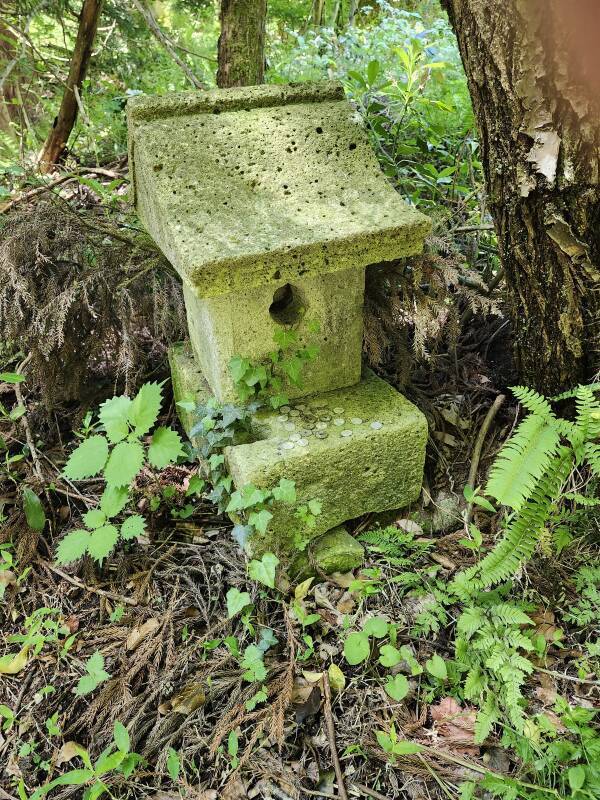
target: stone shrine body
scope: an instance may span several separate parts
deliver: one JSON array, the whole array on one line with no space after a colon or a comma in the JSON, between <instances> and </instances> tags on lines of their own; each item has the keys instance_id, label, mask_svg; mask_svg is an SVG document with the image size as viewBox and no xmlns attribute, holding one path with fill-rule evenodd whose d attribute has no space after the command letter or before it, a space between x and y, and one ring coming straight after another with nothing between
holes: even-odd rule
<instances>
[{"instance_id":1,"label":"stone shrine body","mask_svg":"<svg viewBox=\"0 0 600 800\"><path fill-rule=\"evenodd\" d=\"M260 488L274 487L282 477L295 481L299 505L316 498L323 509L310 533L289 506L276 506L266 535L254 535L249 546L254 554L270 549L289 558L299 537L323 537L314 547L327 569L349 569L360 560L360 547L342 530L322 536L363 513L402 508L417 498L421 489L427 432L426 420L416 407L385 382L361 367L365 267L421 252L429 220L403 202L381 171L359 118L336 82L248 87L133 99L128 104L131 177L136 206L142 222L182 278L190 340L171 349L170 360L176 401L205 402L212 395L221 403L240 402L229 365L232 357L243 356L255 363L268 360L277 330L294 328L300 344L318 345L319 355L305 365L300 386L285 387L291 405L277 411L259 410L252 422L253 441L226 448L224 457L237 489L250 483ZM183 425L190 431L191 414L182 412Z\"/></svg>"}]
</instances>

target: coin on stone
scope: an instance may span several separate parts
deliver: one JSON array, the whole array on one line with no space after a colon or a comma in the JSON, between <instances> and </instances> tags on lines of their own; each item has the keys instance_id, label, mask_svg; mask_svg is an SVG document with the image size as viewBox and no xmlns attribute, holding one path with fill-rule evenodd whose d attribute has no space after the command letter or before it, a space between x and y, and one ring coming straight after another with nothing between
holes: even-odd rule
<instances>
[{"instance_id":1,"label":"coin on stone","mask_svg":"<svg viewBox=\"0 0 600 800\"><path fill-rule=\"evenodd\" d=\"M288 421L289 417L286 415L281 415L277 417L277 421L280 423L283 423Z\"/></svg>"},{"instance_id":2,"label":"coin on stone","mask_svg":"<svg viewBox=\"0 0 600 800\"><path fill-rule=\"evenodd\" d=\"M353 432L352 431L347 429L348 430L343 430L340 435L345 438L351 437L353 434Z\"/></svg>"},{"instance_id":3,"label":"coin on stone","mask_svg":"<svg viewBox=\"0 0 600 800\"><path fill-rule=\"evenodd\" d=\"M320 421L315 424L315 429L318 431L324 431L328 426L326 422Z\"/></svg>"},{"instance_id":4,"label":"coin on stone","mask_svg":"<svg viewBox=\"0 0 600 800\"><path fill-rule=\"evenodd\" d=\"M333 420L333 424L339 427L345 424L345 419L341 418L336 418Z\"/></svg>"},{"instance_id":5,"label":"coin on stone","mask_svg":"<svg viewBox=\"0 0 600 800\"><path fill-rule=\"evenodd\" d=\"M295 407L301 412L302 412L306 410L306 408L307 408L305 404L299 404Z\"/></svg>"},{"instance_id":6,"label":"coin on stone","mask_svg":"<svg viewBox=\"0 0 600 800\"><path fill-rule=\"evenodd\" d=\"M379 421L375 421L371 423L370 426L372 429L377 430L381 429L383 427L383 423L382 423Z\"/></svg>"},{"instance_id":7,"label":"coin on stone","mask_svg":"<svg viewBox=\"0 0 600 800\"><path fill-rule=\"evenodd\" d=\"M344 413L344 410L346 410L342 407L334 407L333 410L334 413L339 415L340 414Z\"/></svg>"},{"instance_id":8,"label":"coin on stone","mask_svg":"<svg viewBox=\"0 0 600 800\"><path fill-rule=\"evenodd\" d=\"M284 424L284 426L285 430L289 431L293 431L297 428L296 427L295 423L291 422L288 422Z\"/></svg>"},{"instance_id":9,"label":"coin on stone","mask_svg":"<svg viewBox=\"0 0 600 800\"><path fill-rule=\"evenodd\" d=\"M300 432L303 438L307 438L311 436L312 436L313 432L312 430L308 429L302 429Z\"/></svg>"},{"instance_id":10,"label":"coin on stone","mask_svg":"<svg viewBox=\"0 0 600 800\"><path fill-rule=\"evenodd\" d=\"M321 439L325 439L328 437L328 433L326 431L320 430L315 433L315 437Z\"/></svg>"},{"instance_id":11,"label":"coin on stone","mask_svg":"<svg viewBox=\"0 0 600 800\"><path fill-rule=\"evenodd\" d=\"M280 409L281 412L286 414L290 412L291 410L290 406L284 405L285 406L281 406Z\"/></svg>"},{"instance_id":12,"label":"coin on stone","mask_svg":"<svg viewBox=\"0 0 600 800\"><path fill-rule=\"evenodd\" d=\"M290 435L289 440L292 442L297 442L302 438L299 433L294 433Z\"/></svg>"},{"instance_id":13,"label":"coin on stone","mask_svg":"<svg viewBox=\"0 0 600 800\"><path fill-rule=\"evenodd\" d=\"M296 417L300 416L300 411L296 409L291 409L289 413L290 416L292 417Z\"/></svg>"},{"instance_id":14,"label":"coin on stone","mask_svg":"<svg viewBox=\"0 0 600 800\"><path fill-rule=\"evenodd\" d=\"M352 424L357 425L361 425L363 422L362 418L354 417L351 419Z\"/></svg>"},{"instance_id":15,"label":"coin on stone","mask_svg":"<svg viewBox=\"0 0 600 800\"><path fill-rule=\"evenodd\" d=\"M304 447L308 446L309 443L307 439L302 438L300 439L299 439L297 443L299 447Z\"/></svg>"},{"instance_id":16,"label":"coin on stone","mask_svg":"<svg viewBox=\"0 0 600 800\"><path fill-rule=\"evenodd\" d=\"M287 441L282 443L281 447L286 450L290 450L294 448L295 447L294 443L290 441Z\"/></svg>"}]
</instances>

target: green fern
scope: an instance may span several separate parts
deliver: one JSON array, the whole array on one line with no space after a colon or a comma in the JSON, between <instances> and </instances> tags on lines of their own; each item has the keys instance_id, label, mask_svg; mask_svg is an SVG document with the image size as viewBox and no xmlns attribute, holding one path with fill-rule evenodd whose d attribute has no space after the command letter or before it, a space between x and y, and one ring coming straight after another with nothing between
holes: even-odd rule
<instances>
[{"instance_id":1,"label":"green fern","mask_svg":"<svg viewBox=\"0 0 600 800\"><path fill-rule=\"evenodd\" d=\"M565 515L557 509L567 501L586 507L596 505L594 499L566 494L562 491L573 470L587 467L595 475L600 475L600 446L595 442L600 436L600 404L594 394L595 387L581 386L568 395L575 400L576 416L574 421L558 418L554 413L549 401L534 391L517 386L512 391L530 413L521 423L512 437L503 447L491 469L485 492L513 511L507 518L503 537L493 550L478 564L460 573L450 587L462 598L497 584L516 574L521 566L530 558L548 527L564 519Z\"/></svg>"}]
</instances>

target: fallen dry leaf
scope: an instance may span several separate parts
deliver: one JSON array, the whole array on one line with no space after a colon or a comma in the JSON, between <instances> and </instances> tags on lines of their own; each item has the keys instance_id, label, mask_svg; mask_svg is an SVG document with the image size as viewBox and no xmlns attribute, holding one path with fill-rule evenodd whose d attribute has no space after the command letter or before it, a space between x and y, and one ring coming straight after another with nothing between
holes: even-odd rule
<instances>
[{"instance_id":1,"label":"fallen dry leaf","mask_svg":"<svg viewBox=\"0 0 600 800\"><path fill-rule=\"evenodd\" d=\"M61 747L57 756L55 764L58 767L65 763L69 762L74 758L80 755L84 748L74 741L67 741Z\"/></svg>"},{"instance_id":2,"label":"fallen dry leaf","mask_svg":"<svg viewBox=\"0 0 600 800\"><path fill-rule=\"evenodd\" d=\"M164 714L173 712L188 715L204 704L206 697L203 684L199 683L192 683L187 686L181 691L159 706L159 713Z\"/></svg>"},{"instance_id":3,"label":"fallen dry leaf","mask_svg":"<svg viewBox=\"0 0 600 800\"><path fill-rule=\"evenodd\" d=\"M126 647L128 651L133 651L140 645L143 639L155 631L161 624L159 620L155 618L151 618L141 625L133 628L127 636Z\"/></svg>"},{"instance_id":4,"label":"fallen dry leaf","mask_svg":"<svg viewBox=\"0 0 600 800\"><path fill-rule=\"evenodd\" d=\"M434 721L434 730L437 734L452 751L474 756L479 755L480 749L475 743L475 732L476 710L469 706L462 708L453 697L446 697L437 704L430 707L431 716Z\"/></svg>"},{"instance_id":5,"label":"fallen dry leaf","mask_svg":"<svg viewBox=\"0 0 600 800\"><path fill-rule=\"evenodd\" d=\"M29 645L25 645L16 655L7 655L0 658L0 674L11 675L15 675L24 669L27 664L28 659Z\"/></svg>"},{"instance_id":6,"label":"fallen dry leaf","mask_svg":"<svg viewBox=\"0 0 600 800\"><path fill-rule=\"evenodd\" d=\"M547 643L552 643L555 641L556 634L559 629L555 624L555 616L553 612L549 610L541 610L530 615L530 617L536 625L534 633L543 636Z\"/></svg>"}]
</instances>

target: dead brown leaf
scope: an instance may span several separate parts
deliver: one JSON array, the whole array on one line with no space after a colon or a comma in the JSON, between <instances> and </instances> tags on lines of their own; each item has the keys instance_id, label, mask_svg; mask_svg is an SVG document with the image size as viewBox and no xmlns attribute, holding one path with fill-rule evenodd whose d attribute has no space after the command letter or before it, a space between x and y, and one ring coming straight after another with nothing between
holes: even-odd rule
<instances>
[{"instance_id":1,"label":"dead brown leaf","mask_svg":"<svg viewBox=\"0 0 600 800\"><path fill-rule=\"evenodd\" d=\"M468 706L462 708L453 697L446 697L437 704L430 707L431 716L434 721L433 731L441 738L451 751L474 756L479 755L480 749L475 743L475 734L476 710Z\"/></svg>"},{"instance_id":2,"label":"dead brown leaf","mask_svg":"<svg viewBox=\"0 0 600 800\"><path fill-rule=\"evenodd\" d=\"M133 651L139 646L144 639L160 627L160 621L156 618L151 618L140 626L134 627L127 636L126 647L128 651Z\"/></svg>"}]
</instances>

